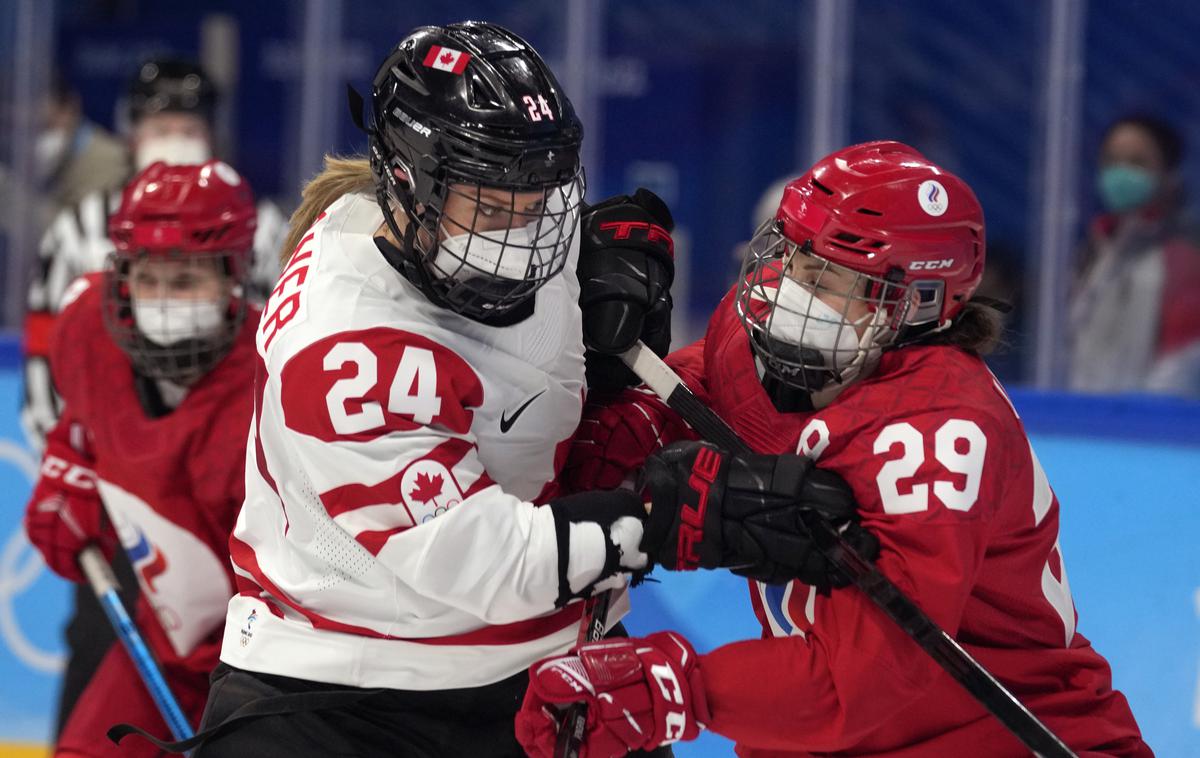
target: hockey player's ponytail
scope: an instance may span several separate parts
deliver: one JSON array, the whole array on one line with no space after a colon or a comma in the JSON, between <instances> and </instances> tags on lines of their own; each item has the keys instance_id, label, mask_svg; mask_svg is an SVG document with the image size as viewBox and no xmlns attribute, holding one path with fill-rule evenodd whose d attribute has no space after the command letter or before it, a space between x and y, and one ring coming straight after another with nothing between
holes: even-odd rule
<instances>
[{"instance_id":1,"label":"hockey player's ponytail","mask_svg":"<svg viewBox=\"0 0 1200 758\"><path fill-rule=\"evenodd\" d=\"M373 192L374 180L368 161L365 157L340 157L326 154L323 171L312 179L303 189L301 202L290 218L288 235L280 252L281 260L285 266L303 236L315 221L318 215L343 195L355 192Z\"/></svg>"},{"instance_id":2,"label":"hockey player's ponytail","mask_svg":"<svg viewBox=\"0 0 1200 758\"><path fill-rule=\"evenodd\" d=\"M1004 316L1012 309L1008 303L977 295L967 302L947 330L933 333L928 339L922 340L920 344L953 346L978 356L985 356L1000 348L1008 346L1004 339Z\"/></svg>"}]
</instances>

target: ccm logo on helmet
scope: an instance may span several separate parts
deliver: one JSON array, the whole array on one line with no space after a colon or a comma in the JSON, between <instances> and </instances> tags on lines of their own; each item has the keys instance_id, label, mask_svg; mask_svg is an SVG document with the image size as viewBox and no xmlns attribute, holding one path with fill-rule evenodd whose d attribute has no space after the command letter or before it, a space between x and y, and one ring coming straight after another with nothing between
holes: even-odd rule
<instances>
[{"instance_id":1,"label":"ccm logo on helmet","mask_svg":"<svg viewBox=\"0 0 1200 758\"><path fill-rule=\"evenodd\" d=\"M418 122L398 108L394 108L393 112L400 120L414 131L426 137L431 137L431 129Z\"/></svg>"},{"instance_id":2,"label":"ccm logo on helmet","mask_svg":"<svg viewBox=\"0 0 1200 758\"><path fill-rule=\"evenodd\" d=\"M954 264L953 259L945 259L941 260L915 261L909 265L909 270L937 270L951 268Z\"/></svg>"},{"instance_id":3,"label":"ccm logo on helmet","mask_svg":"<svg viewBox=\"0 0 1200 758\"><path fill-rule=\"evenodd\" d=\"M632 229L644 231L647 241L653 243L657 242L665 244L669 253L673 256L673 241L671 235L660 225L647 222L631 221L602 222L598 229L605 231L613 230L613 240L630 239Z\"/></svg>"},{"instance_id":4,"label":"ccm logo on helmet","mask_svg":"<svg viewBox=\"0 0 1200 758\"><path fill-rule=\"evenodd\" d=\"M688 485L697 497L696 504L686 503L681 512L681 521L677 544L677 567L682 570L693 570L699 565L699 558L696 552L696 545L703 541L704 533L704 520L710 489L719 471L721 460L719 455L712 449L704 447L699 452L694 462Z\"/></svg>"}]
</instances>

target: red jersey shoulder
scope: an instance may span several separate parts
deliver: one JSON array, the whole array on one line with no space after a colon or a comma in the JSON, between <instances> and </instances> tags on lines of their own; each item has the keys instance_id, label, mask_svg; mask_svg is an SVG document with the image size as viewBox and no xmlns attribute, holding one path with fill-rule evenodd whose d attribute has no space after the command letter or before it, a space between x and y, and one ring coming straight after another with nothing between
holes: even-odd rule
<instances>
[{"instance_id":1,"label":"red jersey shoulder","mask_svg":"<svg viewBox=\"0 0 1200 758\"><path fill-rule=\"evenodd\" d=\"M203 431L198 437L213 440L219 439L222 447L238 444L243 446L253 409L253 385L257 361L256 332L259 310L248 305L244 320L227 355L189 390L189 399L171 413L181 418L194 417L194 424Z\"/></svg>"},{"instance_id":2,"label":"red jersey shoulder","mask_svg":"<svg viewBox=\"0 0 1200 758\"><path fill-rule=\"evenodd\" d=\"M470 429L474 409L483 404L483 384L474 369L453 350L423 335L392 328L375 328L336 333L307 345L286 361L280 376L282 405L285 422L291 430L326 441L371 439L396 431L409 431L428 426L442 427L454 434L464 434Z\"/></svg>"},{"instance_id":3,"label":"red jersey shoulder","mask_svg":"<svg viewBox=\"0 0 1200 758\"><path fill-rule=\"evenodd\" d=\"M992 515L1015 460L1009 452L1028 448L1018 420L982 360L947 347L910 347L885 355L873 377L849 389L829 407L813 415L801 433L800 450L841 474L851 483L864 513L877 512L888 516L918 514L924 519L974 518Z\"/></svg>"},{"instance_id":4,"label":"red jersey shoulder","mask_svg":"<svg viewBox=\"0 0 1200 758\"><path fill-rule=\"evenodd\" d=\"M112 340L103 323L103 290L107 280L102 271L78 277L65 290L60 312L55 319L51 335L49 356L51 372L57 389L69 402L101 372L112 364L123 365L128 362Z\"/></svg>"},{"instance_id":5,"label":"red jersey shoulder","mask_svg":"<svg viewBox=\"0 0 1200 758\"><path fill-rule=\"evenodd\" d=\"M215 366L206 379L225 388L230 394L245 395L249 397L258 357L256 343L256 333L262 310L247 303L242 323L227 356Z\"/></svg>"}]
</instances>

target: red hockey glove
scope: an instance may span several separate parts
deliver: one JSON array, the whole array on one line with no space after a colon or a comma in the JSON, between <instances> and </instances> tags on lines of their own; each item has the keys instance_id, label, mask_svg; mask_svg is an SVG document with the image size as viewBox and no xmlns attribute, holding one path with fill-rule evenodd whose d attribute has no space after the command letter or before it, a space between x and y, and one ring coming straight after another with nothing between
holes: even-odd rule
<instances>
[{"instance_id":1,"label":"red hockey glove","mask_svg":"<svg viewBox=\"0 0 1200 758\"><path fill-rule=\"evenodd\" d=\"M59 575L71 581L84 582L85 578L78 564L78 558L83 549L93 543L99 546L107 559L111 559L117 548L116 534L106 516L96 488L95 474L74 451L51 438L41 466L39 479L28 504L25 516L25 528L30 541L40 552L48 566Z\"/></svg>"},{"instance_id":2,"label":"red hockey glove","mask_svg":"<svg viewBox=\"0 0 1200 758\"><path fill-rule=\"evenodd\" d=\"M613 489L633 480L648 456L666 444L681 438L693 438L693 434L671 409L649 391L642 389L626 389L620 395L600 403L590 401L585 405L583 417L572 441L568 457L558 480L564 493L568 493L598 489Z\"/></svg>"},{"instance_id":3,"label":"red hockey glove","mask_svg":"<svg viewBox=\"0 0 1200 758\"><path fill-rule=\"evenodd\" d=\"M674 632L659 632L645 638L616 639L577 646L572 655L553 657L537 662L530 668L530 684L516 720L516 736L529 755L535 758L550 758L553 754L562 710L575 701L585 701L589 708L581 758L606 758L625 755L628 751L652 749L667 743L696 738L709 718L697 656L689 642Z\"/></svg>"}]
</instances>

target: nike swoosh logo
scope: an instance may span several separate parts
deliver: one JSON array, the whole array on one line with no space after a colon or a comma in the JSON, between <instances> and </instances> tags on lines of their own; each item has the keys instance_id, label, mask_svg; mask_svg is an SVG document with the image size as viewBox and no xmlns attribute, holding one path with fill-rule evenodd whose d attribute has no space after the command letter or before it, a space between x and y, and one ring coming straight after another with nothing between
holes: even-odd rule
<instances>
[{"instance_id":1,"label":"nike swoosh logo","mask_svg":"<svg viewBox=\"0 0 1200 758\"><path fill-rule=\"evenodd\" d=\"M542 390L530 398L515 410L511 417L506 417L506 411L502 412L500 423L501 434L507 433L525 409L547 390Z\"/></svg>"}]
</instances>

